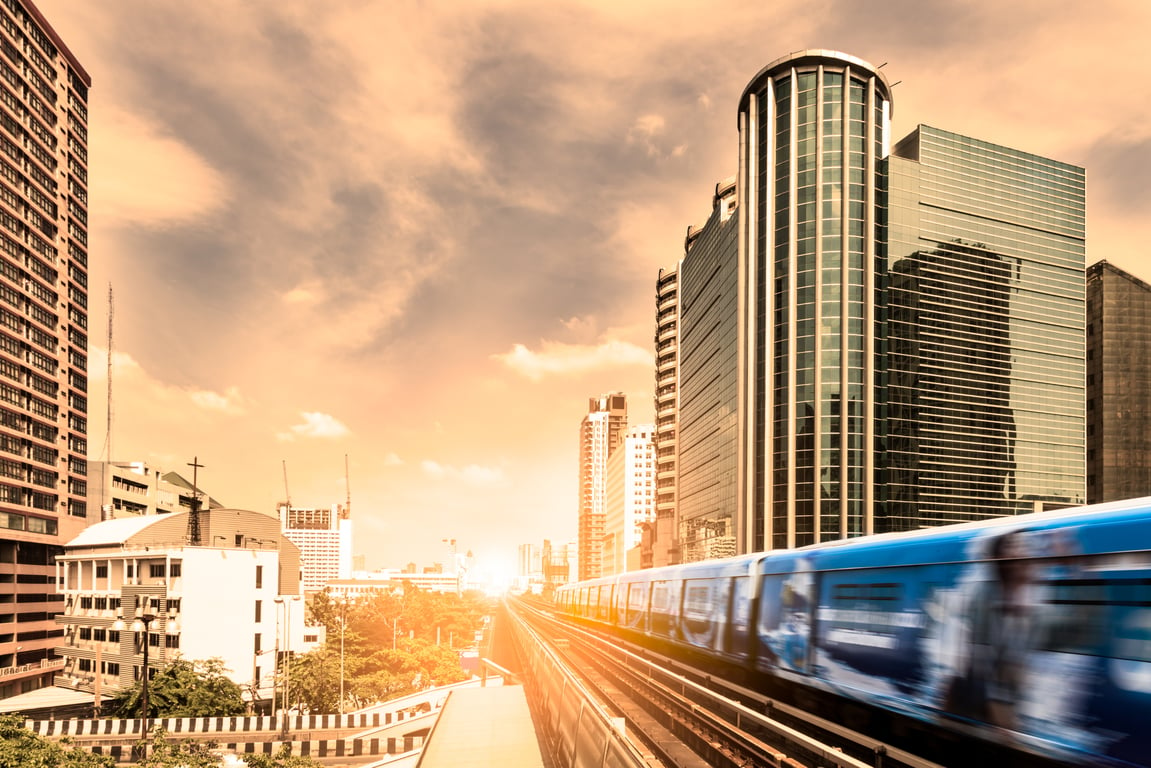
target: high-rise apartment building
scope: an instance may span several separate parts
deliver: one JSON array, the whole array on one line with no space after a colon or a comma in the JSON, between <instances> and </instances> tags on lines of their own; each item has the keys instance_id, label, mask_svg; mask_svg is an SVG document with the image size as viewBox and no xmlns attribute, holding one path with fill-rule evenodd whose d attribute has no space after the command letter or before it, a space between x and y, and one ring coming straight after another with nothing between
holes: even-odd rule
<instances>
[{"instance_id":1,"label":"high-rise apartment building","mask_svg":"<svg viewBox=\"0 0 1151 768\"><path fill-rule=\"evenodd\" d=\"M608 459L619 443L622 434L627 426L627 410L626 395L617 392L589 399L588 413L581 422L580 435L580 460L578 528L578 570L580 580L601 576L602 560L602 542L604 533L605 515L606 468Z\"/></svg>"},{"instance_id":2,"label":"high-rise apartment building","mask_svg":"<svg viewBox=\"0 0 1151 768\"><path fill-rule=\"evenodd\" d=\"M0 5L0 301L0 698L47 685L63 663L52 654L63 632L53 618L63 610L62 596L55 594L55 555L88 524L87 491L87 100L90 76L30 0L5 0Z\"/></svg>"},{"instance_id":3,"label":"high-rise apartment building","mask_svg":"<svg viewBox=\"0 0 1151 768\"><path fill-rule=\"evenodd\" d=\"M737 469L735 447L738 439L739 345L733 342L739 337L739 275L737 255L739 224L735 179L716 185L710 217L702 227L689 229L680 266L679 311L680 319L678 383L678 419L682 434L692 438L678 442L677 469L678 486L676 508L681 561L688 562L733 555L737 553Z\"/></svg>"},{"instance_id":4,"label":"high-rise apartment building","mask_svg":"<svg viewBox=\"0 0 1151 768\"><path fill-rule=\"evenodd\" d=\"M660 269L656 287L656 330L655 335L656 363L655 398L656 428L654 438L656 454L656 518L649 535L651 562L643 565L657 567L679 562L678 547L676 542L678 386L678 343L679 311L678 291L679 269Z\"/></svg>"},{"instance_id":5,"label":"high-rise apartment building","mask_svg":"<svg viewBox=\"0 0 1151 768\"><path fill-rule=\"evenodd\" d=\"M739 107L739 171L729 220L721 206L693 237L678 269L679 339L676 509L684 560L714 557L706 542L733 536L735 552L748 552L1076 504L1084 501L1084 177L1082 168L921 125L891 150L891 91L880 69L836 51L808 50L787 55L762 69L744 90ZM734 503L726 500L729 461L735 465ZM722 416L734 396L734 427L726 432Z\"/></svg>"},{"instance_id":6,"label":"high-rise apartment building","mask_svg":"<svg viewBox=\"0 0 1151 768\"><path fill-rule=\"evenodd\" d=\"M350 518L350 510L343 505L334 504L329 508L297 508L281 503L278 508L282 534L299 548L302 570L302 587L307 592L321 591L332 580L350 578L352 562L352 522Z\"/></svg>"},{"instance_id":7,"label":"high-rise apartment building","mask_svg":"<svg viewBox=\"0 0 1151 768\"><path fill-rule=\"evenodd\" d=\"M606 470L605 497L605 516L601 566L601 575L608 576L639 569L641 565L640 547L644 529L655 520L655 484L654 425L631 426L622 437L620 443L608 459Z\"/></svg>"},{"instance_id":8,"label":"high-rise apartment building","mask_svg":"<svg viewBox=\"0 0 1151 768\"><path fill-rule=\"evenodd\" d=\"M1086 382L1087 410L1087 502L1094 503L1133 498L1151 495L1151 285L1104 260L1087 268Z\"/></svg>"},{"instance_id":9,"label":"high-rise apartment building","mask_svg":"<svg viewBox=\"0 0 1151 768\"><path fill-rule=\"evenodd\" d=\"M897 144L886 163L888 200L879 213L887 216L887 339L887 497L885 514L877 517L875 530L905 530L1085 503L1084 429L1085 193L1083 168L922 125Z\"/></svg>"}]
</instances>

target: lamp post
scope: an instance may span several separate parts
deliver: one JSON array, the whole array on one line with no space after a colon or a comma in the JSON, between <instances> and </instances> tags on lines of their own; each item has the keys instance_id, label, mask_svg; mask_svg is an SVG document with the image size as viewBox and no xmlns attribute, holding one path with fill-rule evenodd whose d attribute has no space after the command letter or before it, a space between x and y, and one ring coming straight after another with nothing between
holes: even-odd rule
<instances>
[{"instance_id":1,"label":"lamp post","mask_svg":"<svg viewBox=\"0 0 1151 768\"><path fill-rule=\"evenodd\" d=\"M285 669L281 707L282 724L281 731L282 739L286 740L288 732L288 712L291 684L290 673L291 651L291 605L299 596L288 595L274 598L274 602L278 605L284 605L284 663Z\"/></svg>"},{"instance_id":2,"label":"lamp post","mask_svg":"<svg viewBox=\"0 0 1151 768\"><path fill-rule=\"evenodd\" d=\"M346 619L346 602L341 602L340 637L340 678L339 695L338 712L342 716L344 709L345 664L345 649Z\"/></svg>"},{"instance_id":3,"label":"lamp post","mask_svg":"<svg viewBox=\"0 0 1151 768\"><path fill-rule=\"evenodd\" d=\"M150 613L143 613L137 616L131 627L134 632L139 633L142 628L144 634L143 641L143 654L141 708L142 733L145 737L147 733L148 709L149 655L150 637L150 624L160 616Z\"/></svg>"}]
</instances>

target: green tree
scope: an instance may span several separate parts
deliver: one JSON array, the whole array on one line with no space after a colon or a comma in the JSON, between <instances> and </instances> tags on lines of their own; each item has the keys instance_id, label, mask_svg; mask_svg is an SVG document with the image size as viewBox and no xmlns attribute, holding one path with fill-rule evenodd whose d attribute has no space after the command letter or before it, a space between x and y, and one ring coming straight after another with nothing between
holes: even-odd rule
<instances>
[{"instance_id":1,"label":"green tree","mask_svg":"<svg viewBox=\"0 0 1151 768\"><path fill-rule=\"evenodd\" d=\"M219 658L201 661L175 660L157 672L148 685L148 718L226 716L243 714L246 710L240 687L225 675L226 669ZM142 687L139 680L133 686L120 692L109 704L109 710L113 715L123 717L139 717L141 712Z\"/></svg>"},{"instance_id":2,"label":"green tree","mask_svg":"<svg viewBox=\"0 0 1151 768\"><path fill-rule=\"evenodd\" d=\"M221 759L214 751L217 746L215 742L201 742L190 739L174 741L168 739L164 729L158 726L149 738L137 741L135 767L140 768L218 768Z\"/></svg>"},{"instance_id":3,"label":"green tree","mask_svg":"<svg viewBox=\"0 0 1151 768\"><path fill-rule=\"evenodd\" d=\"M377 594L357 601L341 602L326 591L315 596L309 607L312 622L326 626L326 645L310 653L292 657L290 679L290 701L304 703L312 713L334 713L340 709L341 639L344 675L344 711L411 693L432 685L452 683L467 677L460 667L458 650L470 644L483 616L493 610L489 601L477 592L462 595L435 593L404 583L402 588Z\"/></svg>"},{"instance_id":4,"label":"green tree","mask_svg":"<svg viewBox=\"0 0 1151 768\"><path fill-rule=\"evenodd\" d=\"M116 764L110 756L95 755L72 745L68 739L63 739L59 742L50 741L25 728L21 717L17 715L0 715L0 768L111 768Z\"/></svg>"},{"instance_id":5,"label":"green tree","mask_svg":"<svg viewBox=\"0 0 1151 768\"><path fill-rule=\"evenodd\" d=\"M273 755L255 754L248 754L241 757L251 768L311 768L320 766L319 762L308 756L292 754L289 744L281 744L280 750Z\"/></svg>"}]
</instances>

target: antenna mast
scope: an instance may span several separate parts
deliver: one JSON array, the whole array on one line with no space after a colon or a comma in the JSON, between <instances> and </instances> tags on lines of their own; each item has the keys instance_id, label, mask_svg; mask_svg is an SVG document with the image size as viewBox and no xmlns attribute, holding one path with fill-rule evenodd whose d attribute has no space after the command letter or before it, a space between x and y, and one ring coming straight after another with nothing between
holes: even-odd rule
<instances>
[{"instance_id":1,"label":"antenna mast","mask_svg":"<svg viewBox=\"0 0 1151 768\"><path fill-rule=\"evenodd\" d=\"M108 466L113 462L112 448L113 392L113 334L114 302L112 283L109 283L108 292L107 358L107 365L106 382L107 386L106 401L106 429L103 450L103 457L106 463L101 472L100 485L100 520L108 519L105 507L110 506L106 504L105 493L105 478L109 473Z\"/></svg>"}]
</instances>

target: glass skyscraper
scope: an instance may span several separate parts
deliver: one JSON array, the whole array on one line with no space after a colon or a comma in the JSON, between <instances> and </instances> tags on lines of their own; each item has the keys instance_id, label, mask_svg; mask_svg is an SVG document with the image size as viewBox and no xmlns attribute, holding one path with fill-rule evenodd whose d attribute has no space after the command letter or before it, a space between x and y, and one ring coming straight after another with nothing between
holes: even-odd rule
<instances>
[{"instance_id":1,"label":"glass skyscraper","mask_svg":"<svg viewBox=\"0 0 1151 768\"><path fill-rule=\"evenodd\" d=\"M742 430L739 445L742 551L798 546L872 532L880 499L876 485L877 451L883 436L875 431L883 416L883 261L877 216L881 203L881 161L889 148L890 89L881 72L861 60L832 51L808 50L776 60L755 76L742 94L739 112L740 149L739 196L742 214L738 248L741 278L740 403Z\"/></svg>"},{"instance_id":2,"label":"glass skyscraper","mask_svg":"<svg viewBox=\"0 0 1151 768\"><path fill-rule=\"evenodd\" d=\"M885 165L888 199L879 209L886 222L888 269L887 510L877 522L876 530L902 530L1085 503L1084 428L1085 304L1084 169L923 125L897 144Z\"/></svg>"},{"instance_id":3,"label":"glass skyscraper","mask_svg":"<svg viewBox=\"0 0 1151 768\"><path fill-rule=\"evenodd\" d=\"M1084 171L1074 166L922 125L892 148L890 87L879 68L839 52L806 49L765 66L746 86L739 105L739 166L729 220L715 217L691 237L679 274L680 299L676 516L683 560L715 556L734 535L736 552L751 552L1077 504L1085 501ZM736 419L724 421L733 397Z\"/></svg>"},{"instance_id":4,"label":"glass skyscraper","mask_svg":"<svg viewBox=\"0 0 1151 768\"><path fill-rule=\"evenodd\" d=\"M678 441L678 539L683 563L736 554L738 550L737 477L735 447L738 437L739 350L731 341L739 335L737 247L739 212L736 206L735 184L733 180L716 186L710 218L702 227L690 229L685 242L685 255L680 265L679 313L681 326L679 367L679 429L690 438Z\"/></svg>"}]
</instances>

